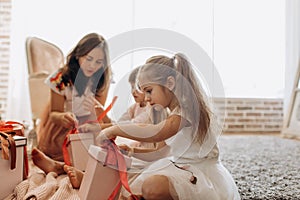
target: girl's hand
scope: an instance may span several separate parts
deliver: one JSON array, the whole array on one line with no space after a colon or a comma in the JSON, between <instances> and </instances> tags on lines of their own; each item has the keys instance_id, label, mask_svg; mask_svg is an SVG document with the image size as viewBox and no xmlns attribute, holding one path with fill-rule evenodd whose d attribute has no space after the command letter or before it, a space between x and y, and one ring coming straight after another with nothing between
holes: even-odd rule
<instances>
[{"instance_id":1,"label":"girl's hand","mask_svg":"<svg viewBox=\"0 0 300 200\"><path fill-rule=\"evenodd\" d=\"M65 113L60 113L59 116L59 121L60 125L64 127L65 128L71 128L75 127L78 122L77 121L76 117L73 113L69 112L63 112Z\"/></svg>"},{"instance_id":2,"label":"girl's hand","mask_svg":"<svg viewBox=\"0 0 300 200\"><path fill-rule=\"evenodd\" d=\"M96 138L96 144L100 145L101 146L104 142L106 140L115 139L116 136L113 133L113 128L112 130L110 126L109 128L107 128L101 131Z\"/></svg>"},{"instance_id":3,"label":"girl's hand","mask_svg":"<svg viewBox=\"0 0 300 200\"><path fill-rule=\"evenodd\" d=\"M92 132L93 133L102 131L101 130L101 126L97 123L87 123L85 124L84 124L78 127L78 131L82 133Z\"/></svg>"},{"instance_id":4,"label":"girl's hand","mask_svg":"<svg viewBox=\"0 0 300 200\"><path fill-rule=\"evenodd\" d=\"M129 146L125 144L122 144L118 145L118 146L123 154L124 154L130 157L132 156L134 152L134 148Z\"/></svg>"}]
</instances>

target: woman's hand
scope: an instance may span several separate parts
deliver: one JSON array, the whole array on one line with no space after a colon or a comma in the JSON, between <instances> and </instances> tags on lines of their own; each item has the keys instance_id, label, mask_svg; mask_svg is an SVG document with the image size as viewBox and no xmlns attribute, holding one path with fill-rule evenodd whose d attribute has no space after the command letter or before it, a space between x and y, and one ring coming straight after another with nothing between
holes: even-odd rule
<instances>
[{"instance_id":1,"label":"woman's hand","mask_svg":"<svg viewBox=\"0 0 300 200\"><path fill-rule=\"evenodd\" d=\"M83 104L84 110L89 110L87 111L95 112L96 107L97 108L101 108L103 111L103 105L93 96L88 96L84 99Z\"/></svg>"},{"instance_id":2,"label":"woman's hand","mask_svg":"<svg viewBox=\"0 0 300 200\"><path fill-rule=\"evenodd\" d=\"M89 132L96 133L101 131L101 127L99 123L85 123L87 124L82 124L82 125L78 127L78 131L82 133L87 133Z\"/></svg>"},{"instance_id":3,"label":"woman's hand","mask_svg":"<svg viewBox=\"0 0 300 200\"><path fill-rule=\"evenodd\" d=\"M75 115L73 113L69 112L65 112L57 114L58 115L57 120L58 123L65 128L71 128L75 127L78 122Z\"/></svg>"}]
</instances>

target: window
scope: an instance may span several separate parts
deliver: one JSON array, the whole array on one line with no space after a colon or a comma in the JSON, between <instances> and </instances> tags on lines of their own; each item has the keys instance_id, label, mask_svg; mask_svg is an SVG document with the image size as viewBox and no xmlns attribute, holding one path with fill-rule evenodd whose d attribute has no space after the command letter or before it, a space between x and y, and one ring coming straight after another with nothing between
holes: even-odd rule
<instances>
[{"instance_id":1,"label":"window","mask_svg":"<svg viewBox=\"0 0 300 200\"><path fill-rule=\"evenodd\" d=\"M14 76L10 91L14 90L15 96L10 95L8 105L8 117L16 119L29 119L28 114L30 109L20 112L21 107L15 106L21 97L26 101L30 98L25 98L28 93L27 85L23 84L26 79L25 75L27 69L24 48L26 36L38 36L55 44L60 47L66 55L81 37L88 32L97 32L104 35L108 39L123 32L141 28L159 28L173 30L190 38L199 44L213 60L222 79L226 97L283 97L284 80L285 32L285 1L275 0L266 0L262 1L256 0L247 1L229 0L197 1L193 0L137 1L95 1L91 0L83 1L62 1L56 0L40 1L30 0L26 1L20 0L14 0L12 4L11 45L12 43L10 66L14 74L18 73L21 78ZM114 70L116 81L121 78L118 74L126 74L126 70L135 67L143 61L135 55L115 62ZM25 8L33 4L35 8L28 13ZM66 13L67 8L72 7L72 13ZM20 113L24 115L17 117Z\"/></svg>"}]
</instances>

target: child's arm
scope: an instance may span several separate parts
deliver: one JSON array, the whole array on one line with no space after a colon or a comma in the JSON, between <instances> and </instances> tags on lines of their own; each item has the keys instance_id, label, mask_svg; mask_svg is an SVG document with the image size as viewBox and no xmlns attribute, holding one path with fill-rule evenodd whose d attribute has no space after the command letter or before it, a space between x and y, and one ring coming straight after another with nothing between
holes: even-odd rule
<instances>
[{"instance_id":1,"label":"child's arm","mask_svg":"<svg viewBox=\"0 0 300 200\"><path fill-rule=\"evenodd\" d=\"M101 128L102 130L112 126L115 124L111 123L100 123Z\"/></svg>"},{"instance_id":2,"label":"child's arm","mask_svg":"<svg viewBox=\"0 0 300 200\"><path fill-rule=\"evenodd\" d=\"M166 146L166 144L163 140L162 142L155 143L155 147L151 148L139 147L132 147L132 150L133 154L146 153L154 152L160 149L165 146Z\"/></svg>"},{"instance_id":3,"label":"child's arm","mask_svg":"<svg viewBox=\"0 0 300 200\"><path fill-rule=\"evenodd\" d=\"M125 144L121 144L119 145L118 145L121 150L123 150L124 153L125 151L127 155L131 156L135 154L144 153L146 153L153 152L157 150L156 148L149 148L139 147L135 147L129 146Z\"/></svg>"},{"instance_id":4,"label":"child's arm","mask_svg":"<svg viewBox=\"0 0 300 200\"><path fill-rule=\"evenodd\" d=\"M98 133L102 130L100 125L98 124L100 123L85 123L83 124L78 127L78 131L81 133Z\"/></svg>"},{"instance_id":5,"label":"child's arm","mask_svg":"<svg viewBox=\"0 0 300 200\"><path fill-rule=\"evenodd\" d=\"M177 133L180 129L184 127L188 124L186 120L182 118L178 115L170 115L167 119L163 121L158 124L121 124L107 128L100 132L97 138L97 142L101 144L103 140L116 138L114 137L119 136L139 141L148 142L159 142L167 139L171 137Z\"/></svg>"},{"instance_id":6,"label":"child's arm","mask_svg":"<svg viewBox=\"0 0 300 200\"><path fill-rule=\"evenodd\" d=\"M119 145L119 147L123 153L124 151L126 155L135 157L136 158L146 161L152 161L157 160L161 158L166 157L169 153L170 148L168 147L164 141L162 142L157 143L157 145L153 148L134 147L133 147L123 144Z\"/></svg>"},{"instance_id":7,"label":"child's arm","mask_svg":"<svg viewBox=\"0 0 300 200\"><path fill-rule=\"evenodd\" d=\"M111 123L100 123L94 122L96 123L86 123L79 126L78 129L81 132L85 132L83 133L91 132L95 132L99 133L102 130L111 126L113 126L113 124Z\"/></svg>"}]
</instances>

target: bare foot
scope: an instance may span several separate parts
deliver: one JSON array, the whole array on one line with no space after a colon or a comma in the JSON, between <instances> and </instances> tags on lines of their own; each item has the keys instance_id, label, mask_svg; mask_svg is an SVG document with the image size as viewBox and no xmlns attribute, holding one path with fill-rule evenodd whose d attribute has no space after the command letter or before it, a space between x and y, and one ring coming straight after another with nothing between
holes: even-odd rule
<instances>
[{"instance_id":1,"label":"bare foot","mask_svg":"<svg viewBox=\"0 0 300 200\"><path fill-rule=\"evenodd\" d=\"M66 165L64 165L64 167L63 167L65 172L67 173L71 183L74 189L79 189L83 178L84 173L83 172L79 170L74 167Z\"/></svg>"},{"instance_id":2,"label":"bare foot","mask_svg":"<svg viewBox=\"0 0 300 200\"><path fill-rule=\"evenodd\" d=\"M50 172L54 172L58 174L56 175L60 175L64 173L63 167L64 163L62 162L56 161L52 159L47 156L41 151L36 148L34 148L31 153L33 163L41 169L47 174Z\"/></svg>"}]
</instances>

